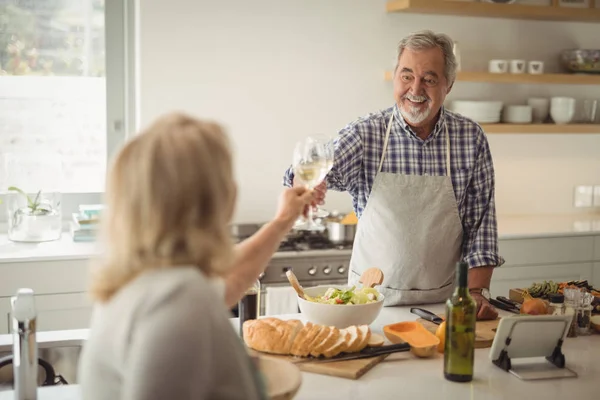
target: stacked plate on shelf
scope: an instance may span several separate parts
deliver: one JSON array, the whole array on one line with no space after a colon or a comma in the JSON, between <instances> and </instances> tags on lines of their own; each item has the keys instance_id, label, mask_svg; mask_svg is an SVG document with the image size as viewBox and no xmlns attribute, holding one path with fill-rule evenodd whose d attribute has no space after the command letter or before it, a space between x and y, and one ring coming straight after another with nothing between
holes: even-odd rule
<instances>
[{"instance_id":1,"label":"stacked plate on shelf","mask_svg":"<svg viewBox=\"0 0 600 400\"><path fill-rule=\"evenodd\" d=\"M460 114L473 120L478 123L499 123L501 118L501 114L503 103L499 101L453 101L451 107L453 112Z\"/></svg>"}]
</instances>

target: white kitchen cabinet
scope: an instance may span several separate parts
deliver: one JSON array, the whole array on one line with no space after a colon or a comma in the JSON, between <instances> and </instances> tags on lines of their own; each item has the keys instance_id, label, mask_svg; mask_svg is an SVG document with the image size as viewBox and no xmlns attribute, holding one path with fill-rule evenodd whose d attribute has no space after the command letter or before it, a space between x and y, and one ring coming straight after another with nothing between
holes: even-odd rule
<instances>
[{"instance_id":1,"label":"white kitchen cabinet","mask_svg":"<svg viewBox=\"0 0 600 400\"><path fill-rule=\"evenodd\" d=\"M586 236L542 237L537 238L507 239L499 241L499 252L506 260L506 264L494 270L490 289L492 296L507 296L510 288L528 288L532 283L552 280L558 282L573 280L586 280L595 285L600 285L600 235L590 235Z\"/></svg>"},{"instance_id":2,"label":"white kitchen cabinet","mask_svg":"<svg viewBox=\"0 0 600 400\"><path fill-rule=\"evenodd\" d=\"M506 265L536 265L566 263L581 262L588 262L594 260L594 246L595 236L567 236L563 237L533 238L499 240L499 251L506 261Z\"/></svg>"},{"instance_id":3,"label":"white kitchen cabinet","mask_svg":"<svg viewBox=\"0 0 600 400\"><path fill-rule=\"evenodd\" d=\"M600 262L596 262L593 267L592 286L596 289L600 289Z\"/></svg>"},{"instance_id":4,"label":"white kitchen cabinet","mask_svg":"<svg viewBox=\"0 0 600 400\"><path fill-rule=\"evenodd\" d=\"M19 288L31 288L36 295L48 294L71 293L80 293L86 291L89 280L89 267L90 263L89 259L68 259L66 260L52 260L17 262L0 262L0 298L13 296Z\"/></svg>"},{"instance_id":5,"label":"white kitchen cabinet","mask_svg":"<svg viewBox=\"0 0 600 400\"><path fill-rule=\"evenodd\" d=\"M88 328L89 326L92 309L92 305L87 293L69 293L65 294L41 295L35 295L36 307L38 312L37 325L37 331L43 331L77 329ZM0 301L0 333L10 333L11 313L10 298L2 298Z\"/></svg>"},{"instance_id":6,"label":"white kitchen cabinet","mask_svg":"<svg viewBox=\"0 0 600 400\"><path fill-rule=\"evenodd\" d=\"M585 280L592 281L593 271L593 263L574 263L572 264L557 264L541 265L519 266L510 266L497 268L494 272L491 284L490 291L493 297L500 296L508 297L509 289L514 288L526 288L535 282L551 281L560 282L574 280Z\"/></svg>"}]
</instances>

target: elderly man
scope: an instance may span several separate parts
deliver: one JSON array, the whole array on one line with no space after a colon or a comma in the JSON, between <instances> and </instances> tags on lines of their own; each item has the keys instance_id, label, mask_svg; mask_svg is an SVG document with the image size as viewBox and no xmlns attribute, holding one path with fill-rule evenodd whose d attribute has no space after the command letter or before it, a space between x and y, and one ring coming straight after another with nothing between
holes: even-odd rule
<instances>
[{"instance_id":1,"label":"elderly man","mask_svg":"<svg viewBox=\"0 0 600 400\"><path fill-rule=\"evenodd\" d=\"M496 217L494 200L495 182L492 158L486 137L481 127L470 119L445 109L443 104L454 83L457 65L452 49L453 41L447 35L424 31L409 35L400 42L393 81L395 106L363 117L344 127L335 140L335 161L332 169L319 189L324 197L325 187L350 193L359 222L352 253L349 283L354 285L365 269L376 266L383 270L385 277L381 289L386 298L385 306L444 302L452 294L456 262L462 259L469 264L469 289L478 306L477 319L494 319L498 314L489 301L489 287L494 267L502 265L505 260L498 254ZM284 184L290 186L295 182L291 168L285 172Z\"/></svg>"}]
</instances>

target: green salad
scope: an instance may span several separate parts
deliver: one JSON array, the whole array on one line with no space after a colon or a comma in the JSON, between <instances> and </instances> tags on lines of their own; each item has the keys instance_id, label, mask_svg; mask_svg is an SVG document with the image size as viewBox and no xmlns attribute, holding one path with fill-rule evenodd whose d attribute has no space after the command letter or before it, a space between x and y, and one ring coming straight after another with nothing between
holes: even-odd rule
<instances>
[{"instance_id":1,"label":"green salad","mask_svg":"<svg viewBox=\"0 0 600 400\"><path fill-rule=\"evenodd\" d=\"M305 298L310 301L325 304L338 304L342 305L355 304L364 304L373 303L378 300L379 294L377 290L373 288L364 288L358 289L354 286L351 288L346 290L342 290L335 288L328 288L324 295L315 297L311 297L305 294Z\"/></svg>"}]
</instances>

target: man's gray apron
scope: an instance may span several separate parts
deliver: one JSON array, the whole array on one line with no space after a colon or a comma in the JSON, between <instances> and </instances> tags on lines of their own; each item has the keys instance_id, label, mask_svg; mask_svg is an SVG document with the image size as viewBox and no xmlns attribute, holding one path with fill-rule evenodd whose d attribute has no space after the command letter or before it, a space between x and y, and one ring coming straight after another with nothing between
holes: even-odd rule
<instances>
[{"instance_id":1,"label":"man's gray apron","mask_svg":"<svg viewBox=\"0 0 600 400\"><path fill-rule=\"evenodd\" d=\"M385 295L384 306L443 302L452 294L456 262L460 257L463 232L450 174L450 145L448 129L444 123L447 147L446 162L447 176L428 176L406 175L381 172L394 116L393 113L388 123L380 164L367 204L359 221L353 246L348 283L360 287L358 280L363 271L371 267L380 268L384 274L384 281L378 289Z\"/></svg>"}]
</instances>

